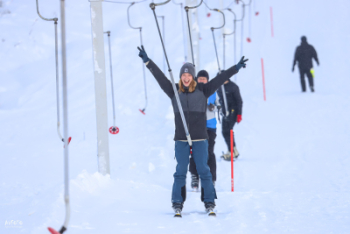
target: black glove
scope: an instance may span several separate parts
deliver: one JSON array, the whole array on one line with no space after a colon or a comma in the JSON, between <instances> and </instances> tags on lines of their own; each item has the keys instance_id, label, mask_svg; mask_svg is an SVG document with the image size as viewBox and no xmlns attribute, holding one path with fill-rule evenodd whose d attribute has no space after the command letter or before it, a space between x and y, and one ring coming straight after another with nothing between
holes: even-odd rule
<instances>
[{"instance_id":1,"label":"black glove","mask_svg":"<svg viewBox=\"0 0 350 234\"><path fill-rule=\"evenodd\" d=\"M139 53L139 58L140 56L145 64L147 62L151 59L149 59L145 50L142 44L141 48L142 48L141 50L138 46L137 48L138 48L140 52Z\"/></svg>"},{"instance_id":2,"label":"black glove","mask_svg":"<svg viewBox=\"0 0 350 234\"><path fill-rule=\"evenodd\" d=\"M239 71L239 69L243 68L241 67L245 68L246 66L246 64L245 64L248 60L249 59L244 60L244 55L236 66L236 70Z\"/></svg>"},{"instance_id":3,"label":"black glove","mask_svg":"<svg viewBox=\"0 0 350 234\"><path fill-rule=\"evenodd\" d=\"M208 105L208 110L210 111L214 111L215 107L215 105L211 103L212 104Z\"/></svg>"},{"instance_id":4,"label":"black glove","mask_svg":"<svg viewBox=\"0 0 350 234\"><path fill-rule=\"evenodd\" d=\"M292 70L293 73L295 68L295 67L293 65Z\"/></svg>"}]
</instances>

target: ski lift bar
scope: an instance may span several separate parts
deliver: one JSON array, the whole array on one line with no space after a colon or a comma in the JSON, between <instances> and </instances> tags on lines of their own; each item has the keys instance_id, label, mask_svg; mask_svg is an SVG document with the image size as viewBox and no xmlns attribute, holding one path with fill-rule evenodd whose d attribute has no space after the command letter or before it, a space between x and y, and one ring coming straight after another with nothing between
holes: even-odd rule
<instances>
[{"instance_id":1,"label":"ski lift bar","mask_svg":"<svg viewBox=\"0 0 350 234\"><path fill-rule=\"evenodd\" d=\"M135 27L131 25L130 20L130 11L131 5L132 7L135 3L139 3L137 2L132 2L128 8L127 7L127 11L128 25L133 29L139 29L140 37L140 45L143 46L142 31L142 27ZM145 103L145 107L143 109L139 109L140 112L145 115L145 111L147 107L148 103L147 92L146 77L145 68L142 62L143 75L144 81Z\"/></svg>"}]
</instances>

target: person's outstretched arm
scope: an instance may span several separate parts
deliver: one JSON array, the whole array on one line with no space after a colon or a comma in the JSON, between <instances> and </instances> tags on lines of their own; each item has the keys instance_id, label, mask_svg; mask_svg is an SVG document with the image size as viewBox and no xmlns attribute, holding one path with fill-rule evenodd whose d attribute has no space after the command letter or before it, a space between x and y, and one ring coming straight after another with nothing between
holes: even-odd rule
<instances>
[{"instance_id":1,"label":"person's outstretched arm","mask_svg":"<svg viewBox=\"0 0 350 234\"><path fill-rule=\"evenodd\" d=\"M224 71L223 71L214 78L208 82L209 83L203 85L203 92L206 97L208 97L212 95L220 86L224 84L224 82L231 78L234 74L238 73L239 69L241 69L243 66L244 68L246 67L246 63L248 60L249 59L244 60L244 56L243 56L238 64L233 66L228 69Z\"/></svg>"},{"instance_id":2,"label":"person's outstretched arm","mask_svg":"<svg viewBox=\"0 0 350 234\"><path fill-rule=\"evenodd\" d=\"M317 63L318 66L319 64L319 62L316 50L315 51L314 47L312 47L313 53L313 57Z\"/></svg>"},{"instance_id":3,"label":"person's outstretched arm","mask_svg":"<svg viewBox=\"0 0 350 234\"><path fill-rule=\"evenodd\" d=\"M164 74L153 61L149 59L146 52L144 48L143 45L141 50L138 46L139 51L139 57L141 57L146 66L150 71L153 75L162 89L168 96L170 98L174 97L174 93L171 82L170 82Z\"/></svg>"},{"instance_id":4,"label":"person's outstretched arm","mask_svg":"<svg viewBox=\"0 0 350 234\"><path fill-rule=\"evenodd\" d=\"M292 72L294 72L295 66L297 61L298 53L298 47L295 52L293 64L292 68Z\"/></svg>"}]
</instances>

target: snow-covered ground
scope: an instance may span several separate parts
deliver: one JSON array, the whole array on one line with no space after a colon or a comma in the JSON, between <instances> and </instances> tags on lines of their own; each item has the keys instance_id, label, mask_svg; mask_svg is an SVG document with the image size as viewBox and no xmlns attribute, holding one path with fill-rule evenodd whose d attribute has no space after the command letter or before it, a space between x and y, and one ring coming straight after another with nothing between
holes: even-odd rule
<instances>
[{"instance_id":1,"label":"snow-covered ground","mask_svg":"<svg viewBox=\"0 0 350 234\"><path fill-rule=\"evenodd\" d=\"M188 192L182 219L173 219L170 196L175 167L173 134L174 130L171 103L147 70L147 78L149 105L144 116L137 110L144 105L142 70L137 48L139 39L138 31L128 28L125 4L104 3L104 30L111 30L116 99L118 135L110 135L110 152L111 176L103 176L97 172L95 106L89 1L67 1L68 76L69 82L69 134L73 137L70 147L70 172L71 220L67 233L281 233L350 233L350 126L349 122L350 92L349 68L350 54L350 29L349 1L342 0L330 1L302 0L290 1L268 0L252 0L251 44L244 41L244 55L249 58L248 67L239 73L238 81L244 101L243 121L234 128L241 157L235 164L235 193L230 192L230 164L219 159L220 152L226 149L219 129L216 147L218 172L217 191L217 219L206 217L199 193ZM63 147L56 134L56 116L54 50L54 23L42 21L36 14L35 1L3 0L0 17L0 156L0 233L48 233L47 227L61 228L64 217L63 188ZM293 55L302 35L306 35L319 54L321 66L316 68L315 93L301 93L298 71L291 73ZM167 51L176 78L183 61L183 41L179 7L170 3L157 9L158 15L165 15ZM144 27L144 44L149 56L162 68L163 56L152 13L148 6L150 1L132 6L133 25ZM220 24L220 17L213 12L210 18L206 17L207 10L202 5L199 11L201 35L201 69L207 69L213 78L217 71L216 61L210 27ZM41 14L47 17L59 16L59 1L40 1ZM226 65L233 65L233 37L227 37ZM261 73L261 57L265 64L267 102L263 100ZM110 125L112 120L109 74L107 78ZM270 7L273 7L274 35L272 39L270 28ZM220 0L207 0L208 6L220 8ZM227 32L232 29L232 14L227 14ZM219 53L222 57L222 38L217 31ZM231 8L240 16L242 9L234 4ZM237 45L240 45L240 24L238 24ZM247 18L244 29L246 37L249 30ZM233 1L224 0L224 7ZM259 16L252 15L259 10Z\"/></svg>"}]
</instances>

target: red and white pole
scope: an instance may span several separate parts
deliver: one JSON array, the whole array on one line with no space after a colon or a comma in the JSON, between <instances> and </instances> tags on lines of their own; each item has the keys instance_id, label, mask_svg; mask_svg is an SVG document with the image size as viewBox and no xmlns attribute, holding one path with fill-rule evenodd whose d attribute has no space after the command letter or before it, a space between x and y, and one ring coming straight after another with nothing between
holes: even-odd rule
<instances>
[{"instance_id":1,"label":"red and white pole","mask_svg":"<svg viewBox=\"0 0 350 234\"><path fill-rule=\"evenodd\" d=\"M270 8L270 12L271 26L271 36L274 37L273 22L273 10L271 6Z\"/></svg>"},{"instance_id":2,"label":"red and white pole","mask_svg":"<svg viewBox=\"0 0 350 234\"><path fill-rule=\"evenodd\" d=\"M233 144L234 140L233 132L232 128L230 132L231 138L230 136L231 140L231 191L234 192L234 152L233 154L234 150L234 142Z\"/></svg>"},{"instance_id":3,"label":"red and white pole","mask_svg":"<svg viewBox=\"0 0 350 234\"><path fill-rule=\"evenodd\" d=\"M266 95L265 82L264 69L264 65L263 58L261 58L262 73L263 88L264 101L266 101Z\"/></svg>"}]
</instances>

